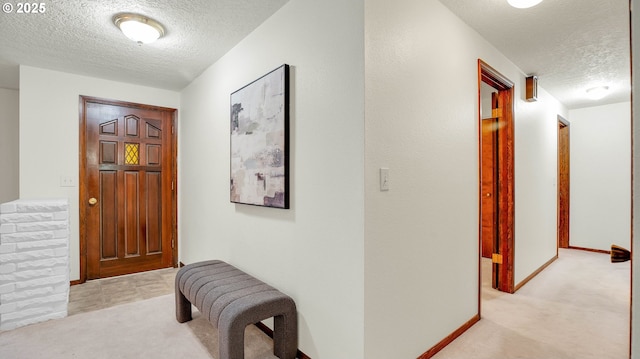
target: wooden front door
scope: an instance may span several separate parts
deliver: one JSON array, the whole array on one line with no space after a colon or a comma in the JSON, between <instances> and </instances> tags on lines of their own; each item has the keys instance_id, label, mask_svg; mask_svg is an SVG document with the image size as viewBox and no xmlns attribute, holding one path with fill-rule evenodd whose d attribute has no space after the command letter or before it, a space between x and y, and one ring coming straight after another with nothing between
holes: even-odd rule
<instances>
[{"instance_id":1,"label":"wooden front door","mask_svg":"<svg viewBox=\"0 0 640 359\"><path fill-rule=\"evenodd\" d=\"M81 226L81 267L87 266L84 276L81 269L81 280L113 276L174 266L175 228L175 189L174 109L170 109L87 97L81 97L81 191L80 196ZM86 253L86 264L82 261Z\"/></svg>"},{"instance_id":2,"label":"wooden front door","mask_svg":"<svg viewBox=\"0 0 640 359\"><path fill-rule=\"evenodd\" d=\"M569 122L558 116L558 206L558 229L557 233L558 239L558 248L569 248L569 234L570 182L570 140L569 135L570 131Z\"/></svg>"}]
</instances>

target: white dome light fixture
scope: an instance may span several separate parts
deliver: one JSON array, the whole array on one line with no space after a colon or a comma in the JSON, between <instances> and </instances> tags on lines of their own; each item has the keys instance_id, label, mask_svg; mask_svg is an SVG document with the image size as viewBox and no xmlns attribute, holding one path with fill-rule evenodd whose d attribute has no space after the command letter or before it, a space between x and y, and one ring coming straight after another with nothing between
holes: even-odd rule
<instances>
[{"instance_id":1,"label":"white dome light fixture","mask_svg":"<svg viewBox=\"0 0 640 359\"><path fill-rule=\"evenodd\" d=\"M598 100L603 98L608 95L609 90L609 86L598 86L596 87L590 88L586 90L587 96L589 98L593 100Z\"/></svg>"},{"instance_id":2,"label":"white dome light fixture","mask_svg":"<svg viewBox=\"0 0 640 359\"><path fill-rule=\"evenodd\" d=\"M130 39L140 44L147 44L155 41L164 35L165 31L162 25L158 22L150 18L138 14L126 13L122 13L114 16L113 21L116 26Z\"/></svg>"},{"instance_id":3,"label":"white dome light fixture","mask_svg":"<svg viewBox=\"0 0 640 359\"><path fill-rule=\"evenodd\" d=\"M543 0L507 0L509 4L513 7L522 9L527 8L529 8L539 4Z\"/></svg>"}]
</instances>

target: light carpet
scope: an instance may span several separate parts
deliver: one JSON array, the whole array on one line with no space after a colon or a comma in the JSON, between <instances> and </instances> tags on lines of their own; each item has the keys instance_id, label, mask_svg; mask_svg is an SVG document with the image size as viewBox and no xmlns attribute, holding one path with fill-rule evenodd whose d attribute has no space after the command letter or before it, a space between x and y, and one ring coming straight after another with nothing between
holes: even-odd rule
<instances>
[{"instance_id":1,"label":"light carpet","mask_svg":"<svg viewBox=\"0 0 640 359\"><path fill-rule=\"evenodd\" d=\"M483 262L483 280L481 307L482 319L456 340L433 357L433 359L508 359L517 358L540 359L629 359L630 317L630 262L611 264L609 255L584 251L561 249L558 259L514 294L508 294L491 289L490 277L491 265L490 260Z\"/></svg>"},{"instance_id":2,"label":"light carpet","mask_svg":"<svg viewBox=\"0 0 640 359\"><path fill-rule=\"evenodd\" d=\"M146 300L75 315L62 319L49 321L19 328L11 331L0 332L0 359L29 359L38 358L57 359L82 358L99 359L180 358L201 359L218 358L217 331L194 309L194 320L181 324L175 320L174 295L167 295ZM278 359L273 354L273 345L271 339L251 324L245 331L245 359Z\"/></svg>"},{"instance_id":3,"label":"light carpet","mask_svg":"<svg viewBox=\"0 0 640 359\"><path fill-rule=\"evenodd\" d=\"M610 264L608 255L574 250L560 250L559 258L515 294L506 294L490 289L490 280L485 270L491 271L490 261L483 264L482 320L437 354L433 359L513 359L518 358L541 359L627 359L629 354L630 262ZM174 295L160 297L81 314L0 333L0 359L15 359L47 358L52 359L85 358L96 359L181 358L200 359L217 358L217 331L194 309L194 320L181 324L175 320ZM274 359L271 339L254 326L248 326L245 332L245 359Z\"/></svg>"}]
</instances>

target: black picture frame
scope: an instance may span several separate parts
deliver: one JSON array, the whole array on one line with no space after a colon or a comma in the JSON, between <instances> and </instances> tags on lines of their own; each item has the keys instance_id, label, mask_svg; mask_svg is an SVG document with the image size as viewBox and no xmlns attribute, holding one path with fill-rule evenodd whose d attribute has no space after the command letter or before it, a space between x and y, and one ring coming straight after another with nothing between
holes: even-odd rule
<instances>
[{"instance_id":1,"label":"black picture frame","mask_svg":"<svg viewBox=\"0 0 640 359\"><path fill-rule=\"evenodd\" d=\"M289 209L290 204L289 177L289 94L290 90L289 79L289 65L284 64L232 93L230 97L230 202L235 203L276 208Z\"/></svg>"}]
</instances>

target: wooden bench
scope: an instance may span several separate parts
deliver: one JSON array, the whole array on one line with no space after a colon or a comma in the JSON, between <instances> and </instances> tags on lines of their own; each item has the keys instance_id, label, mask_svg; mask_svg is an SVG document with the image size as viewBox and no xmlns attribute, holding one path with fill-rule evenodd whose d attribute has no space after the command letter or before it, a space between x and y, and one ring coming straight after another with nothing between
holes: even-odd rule
<instances>
[{"instance_id":1,"label":"wooden bench","mask_svg":"<svg viewBox=\"0 0 640 359\"><path fill-rule=\"evenodd\" d=\"M192 303L218 331L220 359L244 359L244 334L246 326L273 317L274 321L273 339L274 343L274 355L282 359L295 359L297 351L297 311L293 299L259 280L224 262L217 260L211 260L187 265L181 268L176 275L175 284L176 306L176 320L181 323L192 320Z\"/></svg>"}]
</instances>

